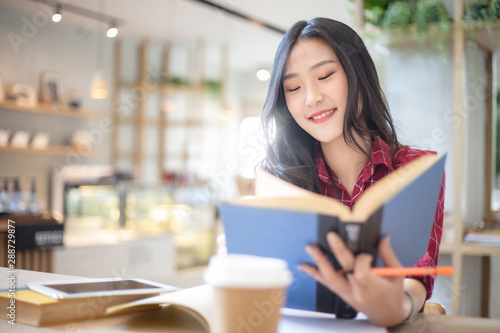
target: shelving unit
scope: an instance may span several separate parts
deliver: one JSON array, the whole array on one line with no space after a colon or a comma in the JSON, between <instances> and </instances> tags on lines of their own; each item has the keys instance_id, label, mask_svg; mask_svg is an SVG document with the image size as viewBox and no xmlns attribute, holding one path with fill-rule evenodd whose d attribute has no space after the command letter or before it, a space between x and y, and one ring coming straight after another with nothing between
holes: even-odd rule
<instances>
[{"instance_id":1,"label":"shelving unit","mask_svg":"<svg viewBox=\"0 0 500 333\"><path fill-rule=\"evenodd\" d=\"M455 189L453 207L454 235L452 244L442 243L440 253L451 255L454 272L452 279L452 315L461 315L463 262L464 256L481 256L483 261L482 284L482 316L488 318L490 273L490 255L500 255L500 247L478 245L463 242L464 219L463 214L464 182L464 122L467 118L464 111L465 107L465 101L463 89L465 81L465 49L466 41L472 41L487 54L485 63L487 75L486 97L486 129L485 138L486 142L484 192L484 220L487 224L491 224L493 219L493 213L491 209L492 193L494 181L494 158L495 108L493 103L494 79L494 53L500 44L500 39L492 41L492 35L500 33L500 21L480 25L476 23L464 23L462 18L464 14L464 0L453 0L453 23L450 28L450 32L445 41L453 45L453 75L454 117L463 121L456 121L454 131L454 142L455 148L453 164L455 178L446 180L453 182ZM414 45L418 42L409 34L399 33L395 34L383 31L370 33L380 42L388 47ZM363 35L365 33L363 0L356 0L355 9L356 16L355 20L358 32ZM414 28L410 27L410 32Z\"/></svg>"},{"instance_id":2,"label":"shelving unit","mask_svg":"<svg viewBox=\"0 0 500 333\"><path fill-rule=\"evenodd\" d=\"M144 180L144 165L147 160L156 157L158 173L157 179L161 180L164 169L164 162L166 158L165 137L165 131L171 126L190 127L200 127L204 125L203 121L192 119L169 121L164 111L158 110L157 115L154 119L148 119L146 115L148 106L147 101L149 96L153 94L158 96L160 105L162 98L180 93L191 93L193 103L197 100L199 93L203 91L202 84L203 79L200 75L198 80L186 85L179 86L168 83L151 83L147 70L149 65L148 61L150 44L149 40L145 39L140 43L137 67L138 76L136 82L125 82L122 77L122 43L119 39L115 45L114 87L116 87L113 98L115 102L112 118L114 123L111 141L111 164L115 166L127 159L133 167L139 181ZM121 115L119 109L121 94L124 91L140 92L141 96L137 98L134 106L127 115ZM130 125L133 130L133 146L126 151L119 148L119 132L123 125ZM144 151L145 131L154 128L158 131L158 143L154 154ZM170 44L163 45L161 68L159 69L163 78L169 78L168 68L169 62ZM187 160L187 153L185 149L184 152L171 157L182 160L184 164ZM199 45L197 52L203 53L203 45ZM198 63L194 65L199 73L201 65Z\"/></svg>"},{"instance_id":3,"label":"shelving unit","mask_svg":"<svg viewBox=\"0 0 500 333\"><path fill-rule=\"evenodd\" d=\"M45 208L51 210L55 204L52 196L53 190L50 183L50 175L53 170L68 164L86 163L86 161L91 159L96 163L109 163L97 161L107 159L107 155L103 154L105 146L94 140L89 147L74 147L67 141L75 130L94 130L106 116L104 112L97 110L70 107L45 103L38 103L34 106L19 105L12 101L0 102L0 117L1 121L0 128L9 131L11 135L18 131L27 131L32 135L42 132L48 133L51 139L46 149L35 149L29 144L24 148L12 147L9 142L6 146L0 147L0 158L3 162L0 174L2 180L7 178L10 190L12 183L11 179L18 179L23 193L34 182L36 186L36 201ZM30 257L27 253L26 258L36 258L36 255Z\"/></svg>"},{"instance_id":4,"label":"shelving unit","mask_svg":"<svg viewBox=\"0 0 500 333\"><path fill-rule=\"evenodd\" d=\"M102 115L99 111L67 107L56 105L40 103L35 106L29 106L19 105L14 102L2 102L0 105L0 110L9 110L17 112L38 114L46 116L68 117L72 118L91 119L98 119L102 117ZM34 149L30 147L23 148L9 147L11 146L4 147L0 147L0 153L16 153L27 154L50 155L58 155L62 156L67 154L75 148L70 146L58 145L50 145L45 149Z\"/></svg>"},{"instance_id":5,"label":"shelving unit","mask_svg":"<svg viewBox=\"0 0 500 333\"><path fill-rule=\"evenodd\" d=\"M203 117L203 99L207 90L205 79L205 41L199 40L189 51L188 73L184 84L174 84L170 82L172 76L169 71L172 48L169 42L161 45L161 60L158 68L151 68L151 52L152 46L149 40L143 39L138 48L138 58L135 65L137 73L135 82L128 82L124 80L122 72L122 61L129 55L122 55L123 42L118 39L115 45L114 78L114 108L112 113L113 129L111 140L111 164L119 168L123 165L128 165L133 168L139 182L144 181L146 174L150 171L145 171L146 162L152 170L152 161L156 162L157 180L161 180L166 170L166 163L172 161L181 166L179 172L186 172L191 153L188 148L193 139L191 135L179 139L176 151L172 151L168 135L173 130L189 130L193 133L200 133L206 128L217 128L220 124L217 119L208 119ZM180 107L174 111L176 116L161 108L164 99L175 98L181 94L185 94ZM120 107L123 94L136 95L132 106L125 113ZM132 142L125 147L119 145L124 138L119 132L126 127L132 137ZM149 71L161 72L161 78L154 78L164 83L152 82ZM157 132L157 138L148 140L149 152L145 147L145 137L153 132ZM158 98L159 109L148 104L153 98ZM151 172L147 176L151 178Z\"/></svg>"}]
</instances>

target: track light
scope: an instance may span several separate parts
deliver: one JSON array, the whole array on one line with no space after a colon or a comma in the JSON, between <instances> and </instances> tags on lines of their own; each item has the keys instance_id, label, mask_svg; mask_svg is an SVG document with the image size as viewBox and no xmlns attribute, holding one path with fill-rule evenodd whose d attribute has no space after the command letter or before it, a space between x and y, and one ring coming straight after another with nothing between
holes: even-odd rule
<instances>
[{"instance_id":1,"label":"track light","mask_svg":"<svg viewBox=\"0 0 500 333\"><path fill-rule=\"evenodd\" d=\"M116 37L118 34L118 30L115 22L111 22L111 24L109 28L106 33L106 35L107 37L112 38Z\"/></svg>"},{"instance_id":2,"label":"track light","mask_svg":"<svg viewBox=\"0 0 500 333\"><path fill-rule=\"evenodd\" d=\"M54 14L52 16L52 21L56 23L61 21L62 17L61 10L61 5L58 3L57 3Z\"/></svg>"},{"instance_id":3,"label":"track light","mask_svg":"<svg viewBox=\"0 0 500 333\"><path fill-rule=\"evenodd\" d=\"M79 15L86 18L98 21L104 23L110 27L109 37L115 37L118 33L117 26L124 26L124 21L119 18L107 15L102 12L90 10L84 7L76 6L73 3L76 1L66 0L28 0L33 2L40 3L48 7L53 9L53 14L51 18L53 22L59 22L62 20L61 3L63 3L65 13L69 12L73 14ZM1 4L2 0L0 0Z\"/></svg>"}]
</instances>

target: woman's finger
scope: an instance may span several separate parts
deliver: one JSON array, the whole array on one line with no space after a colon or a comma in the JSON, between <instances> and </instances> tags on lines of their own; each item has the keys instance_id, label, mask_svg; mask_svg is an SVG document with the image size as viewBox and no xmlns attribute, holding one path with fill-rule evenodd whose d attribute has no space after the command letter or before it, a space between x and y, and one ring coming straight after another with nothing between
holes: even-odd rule
<instances>
[{"instance_id":1,"label":"woman's finger","mask_svg":"<svg viewBox=\"0 0 500 333\"><path fill-rule=\"evenodd\" d=\"M343 241L337 234L333 232L329 232L327 235L327 240L332 251L336 259L344 271L352 271L354 268L354 256L350 250L346 247Z\"/></svg>"},{"instance_id":2,"label":"woman's finger","mask_svg":"<svg viewBox=\"0 0 500 333\"><path fill-rule=\"evenodd\" d=\"M373 260L373 256L371 255L362 253L357 256L354 265L354 271L353 276L359 285L367 286L371 285L374 277L376 277L371 270L371 264Z\"/></svg>"},{"instance_id":3,"label":"woman's finger","mask_svg":"<svg viewBox=\"0 0 500 333\"><path fill-rule=\"evenodd\" d=\"M338 279L338 275L335 270L331 263L322 251L318 247L311 245L306 246L306 251L311 257L314 261L318 269L325 278L329 280L334 280Z\"/></svg>"},{"instance_id":4,"label":"woman's finger","mask_svg":"<svg viewBox=\"0 0 500 333\"><path fill-rule=\"evenodd\" d=\"M311 257L314 261L317 267L318 268L314 268L310 266L303 265L299 266L302 268L307 267L303 270L310 275L318 281L334 292L340 295L346 293L349 288L348 282L344 279L342 275L338 274L328 259L320 249L315 246L310 245L306 247L306 251Z\"/></svg>"},{"instance_id":5,"label":"woman's finger","mask_svg":"<svg viewBox=\"0 0 500 333\"><path fill-rule=\"evenodd\" d=\"M311 265L307 264L302 264L298 266L298 269L306 273L312 277L318 282L324 285L327 285L328 281L325 280L323 276L319 270Z\"/></svg>"},{"instance_id":6,"label":"woman's finger","mask_svg":"<svg viewBox=\"0 0 500 333\"><path fill-rule=\"evenodd\" d=\"M368 291L366 287L352 274L350 274L347 278L349 282L351 292L350 295L350 300L349 304L357 309L360 304L363 305ZM360 310L358 309L358 311L362 311Z\"/></svg>"},{"instance_id":7,"label":"woman's finger","mask_svg":"<svg viewBox=\"0 0 500 333\"><path fill-rule=\"evenodd\" d=\"M378 246L378 250L379 254L383 261L385 266L388 267L401 267L401 265L390 245L390 243L389 236L384 236L380 241Z\"/></svg>"}]
</instances>

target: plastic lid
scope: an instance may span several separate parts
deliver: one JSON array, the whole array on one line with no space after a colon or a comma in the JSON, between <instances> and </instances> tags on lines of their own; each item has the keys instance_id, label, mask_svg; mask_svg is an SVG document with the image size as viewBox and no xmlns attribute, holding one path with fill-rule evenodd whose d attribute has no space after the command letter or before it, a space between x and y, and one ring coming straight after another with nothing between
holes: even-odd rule
<instances>
[{"instance_id":1,"label":"plastic lid","mask_svg":"<svg viewBox=\"0 0 500 333\"><path fill-rule=\"evenodd\" d=\"M204 282L217 286L247 288L264 288L285 287L289 286L292 281L292 275L285 260L280 259L238 254L228 254L224 255L216 255L211 257L207 268L204 273Z\"/></svg>"}]
</instances>

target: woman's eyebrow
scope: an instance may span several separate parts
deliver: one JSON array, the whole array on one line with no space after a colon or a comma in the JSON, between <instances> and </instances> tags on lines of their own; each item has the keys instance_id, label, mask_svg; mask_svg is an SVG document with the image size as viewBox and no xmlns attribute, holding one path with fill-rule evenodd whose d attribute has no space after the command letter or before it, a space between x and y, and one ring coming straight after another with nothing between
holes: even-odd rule
<instances>
[{"instance_id":1,"label":"woman's eyebrow","mask_svg":"<svg viewBox=\"0 0 500 333\"><path fill-rule=\"evenodd\" d=\"M309 70L312 70L322 66L326 64L338 62L336 60L330 59L329 60L325 60L318 63L312 66L311 67Z\"/></svg>"},{"instance_id":2,"label":"woman's eyebrow","mask_svg":"<svg viewBox=\"0 0 500 333\"><path fill-rule=\"evenodd\" d=\"M309 71L313 70L326 64L339 62L337 61L332 59L328 59L328 60L321 61L317 63L310 67ZM297 76L297 74L295 73L289 73L283 76L283 81L284 81L293 77Z\"/></svg>"}]
</instances>

